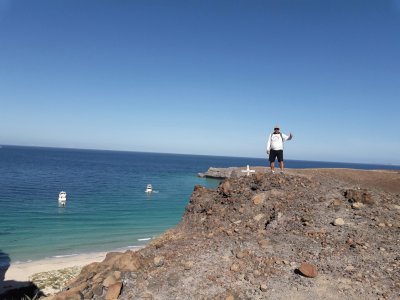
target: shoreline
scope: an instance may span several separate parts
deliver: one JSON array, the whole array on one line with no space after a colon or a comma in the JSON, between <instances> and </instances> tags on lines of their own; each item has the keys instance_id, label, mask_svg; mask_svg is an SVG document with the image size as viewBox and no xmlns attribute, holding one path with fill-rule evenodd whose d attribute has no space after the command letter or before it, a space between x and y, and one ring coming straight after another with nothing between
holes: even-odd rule
<instances>
[{"instance_id":1,"label":"shoreline","mask_svg":"<svg viewBox=\"0 0 400 300\"><path fill-rule=\"evenodd\" d=\"M128 250L136 251L146 246L145 245L141 246L119 248L108 251L94 252L58 257L53 257L36 260L25 262L21 262L11 263L6 270L4 280L0 282L0 295L5 292L13 289L28 286L32 284L31 277L36 274L64 269L68 269L82 267L94 262L102 262L109 252L118 252L122 253Z\"/></svg>"}]
</instances>

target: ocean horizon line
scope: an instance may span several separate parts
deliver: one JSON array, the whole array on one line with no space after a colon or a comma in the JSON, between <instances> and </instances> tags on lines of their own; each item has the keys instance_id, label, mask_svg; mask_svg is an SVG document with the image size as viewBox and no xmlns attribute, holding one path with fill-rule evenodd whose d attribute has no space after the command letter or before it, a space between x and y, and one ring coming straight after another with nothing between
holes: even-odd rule
<instances>
[{"instance_id":1,"label":"ocean horizon line","mask_svg":"<svg viewBox=\"0 0 400 300\"><path fill-rule=\"evenodd\" d=\"M20 148L39 149L59 150L80 151L94 151L98 152L121 153L151 154L160 155L176 155L192 157L204 157L227 158L250 159L260 159L268 161L266 157L235 156L227 155L205 154L178 153L166 152L139 151L131 150L107 149L85 148L62 147L50 146L23 145L0 144L0 147ZM325 160L318 160L296 159L285 159L285 161L301 162L322 163L349 164L363 165L378 166L387 166L400 167L400 163L390 163L364 162Z\"/></svg>"}]
</instances>

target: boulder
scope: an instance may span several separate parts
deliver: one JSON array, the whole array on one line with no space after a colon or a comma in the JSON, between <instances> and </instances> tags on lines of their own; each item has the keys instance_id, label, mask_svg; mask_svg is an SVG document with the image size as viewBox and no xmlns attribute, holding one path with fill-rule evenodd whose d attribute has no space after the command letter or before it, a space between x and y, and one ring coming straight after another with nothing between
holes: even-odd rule
<instances>
[{"instance_id":1,"label":"boulder","mask_svg":"<svg viewBox=\"0 0 400 300\"><path fill-rule=\"evenodd\" d=\"M92 290L94 295L99 296L101 296L103 293L103 286L101 284L93 286Z\"/></svg>"},{"instance_id":2,"label":"boulder","mask_svg":"<svg viewBox=\"0 0 400 300\"><path fill-rule=\"evenodd\" d=\"M306 277L313 278L317 276L318 272L317 273L317 268L313 265L308 263L302 262L298 270L302 275Z\"/></svg>"},{"instance_id":3,"label":"boulder","mask_svg":"<svg viewBox=\"0 0 400 300\"><path fill-rule=\"evenodd\" d=\"M84 299L92 299L94 295L93 291L91 290L87 292L84 294Z\"/></svg>"},{"instance_id":4,"label":"boulder","mask_svg":"<svg viewBox=\"0 0 400 300\"><path fill-rule=\"evenodd\" d=\"M230 182L226 180L227 181L225 181L220 185L220 189L224 196L229 196L231 192L231 186Z\"/></svg>"},{"instance_id":5,"label":"boulder","mask_svg":"<svg viewBox=\"0 0 400 300\"><path fill-rule=\"evenodd\" d=\"M364 204L368 204L370 205L374 204L374 199L373 199L371 194L366 190L358 189L349 189L344 192L344 194L345 198L350 202L360 202Z\"/></svg>"},{"instance_id":6,"label":"boulder","mask_svg":"<svg viewBox=\"0 0 400 300\"><path fill-rule=\"evenodd\" d=\"M122 288L122 284L121 282L117 282L108 287L107 293L105 299L108 300L113 300L118 299L119 296Z\"/></svg>"},{"instance_id":7,"label":"boulder","mask_svg":"<svg viewBox=\"0 0 400 300\"><path fill-rule=\"evenodd\" d=\"M103 285L104 287L108 287L114 284L120 279L120 274L118 279L117 277L119 276L117 276L113 273L109 275L108 275L104 281L103 280Z\"/></svg>"},{"instance_id":8,"label":"boulder","mask_svg":"<svg viewBox=\"0 0 400 300\"><path fill-rule=\"evenodd\" d=\"M116 260L117 260L123 255L128 252L128 251L124 253L115 252L111 252L107 253L106 257L102 263L104 265L109 266L107 267L112 267Z\"/></svg>"},{"instance_id":9,"label":"boulder","mask_svg":"<svg viewBox=\"0 0 400 300\"><path fill-rule=\"evenodd\" d=\"M124 272L135 272L139 270L142 266L142 260L141 256L137 253L132 251L127 251L122 255L120 256L113 262L112 267L113 270L118 270Z\"/></svg>"},{"instance_id":10,"label":"boulder","mask_svg":"<svg viewBox=\"0 0 400 300\"><path fill-rule=\"evenodd\" d=\"M101 269L101 263L97 262L96 262L89 264L82 268L80 275L81 276L86 276L90 274L91 273L99 273Z\"/></svg>"}]
</instances>

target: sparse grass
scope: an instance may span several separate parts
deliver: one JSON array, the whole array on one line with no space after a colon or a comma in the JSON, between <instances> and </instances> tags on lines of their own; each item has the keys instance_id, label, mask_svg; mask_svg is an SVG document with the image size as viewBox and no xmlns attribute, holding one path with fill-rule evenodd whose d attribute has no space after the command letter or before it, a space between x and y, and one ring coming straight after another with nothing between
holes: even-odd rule
<instances>
[{"instance_id":1,"label":"sparse grass","mask_svg":"<svg viewBox=\"0 0 400 300\"><path fill-rule=\"evenodd\" d=\"M55 290L61 290L65 285L68 281L80 274L81 267L74 267L70 268L67 268L53 271L37 273L31 276L30 279L37 287L43 290L47 288L51 288Z\"/></svg>"}]
</instances>

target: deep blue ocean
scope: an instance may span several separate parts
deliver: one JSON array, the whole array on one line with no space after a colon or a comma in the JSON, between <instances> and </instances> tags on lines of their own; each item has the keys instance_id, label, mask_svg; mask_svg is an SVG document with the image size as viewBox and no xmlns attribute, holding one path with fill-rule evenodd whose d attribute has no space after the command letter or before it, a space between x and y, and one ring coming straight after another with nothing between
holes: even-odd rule
<instances>
[{"instance_id":1,"label":"deep blue ocean","mask_svg":"<svg viewBox=\"0 0 400 300\"><path fill-rule=\"evenodd\" d=\"M218 186L219 180L198 178L197 173L206 171L209 167L252 166L267 166L266 159L186 155L109 151L7 146L1 146L0 151L0 264L11 259L11 263L44 258L141 246L179 222L195 185L199 184L212 188ZM287 168L346 168L369 169L400 169L399 165L397 166L300 161L286 160ZM58 193L63 190L67 192L67 204L65 208L58 208ZM143 191L150 182L153 186L155 193L148 195Z\"/></svg>"}]
</instances>

